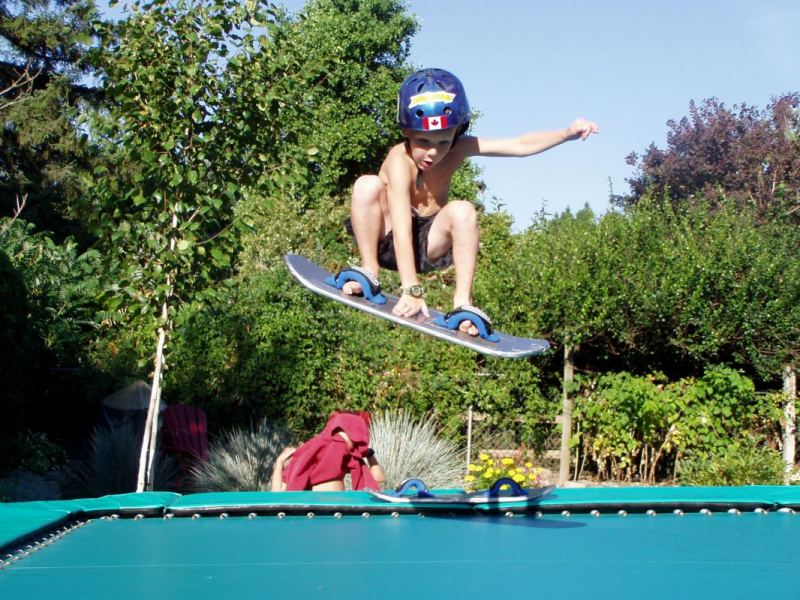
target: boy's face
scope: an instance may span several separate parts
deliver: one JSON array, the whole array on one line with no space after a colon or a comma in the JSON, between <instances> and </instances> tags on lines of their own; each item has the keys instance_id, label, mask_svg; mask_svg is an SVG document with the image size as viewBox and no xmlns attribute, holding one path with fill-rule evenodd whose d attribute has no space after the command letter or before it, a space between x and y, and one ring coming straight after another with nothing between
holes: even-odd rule
<instances>
[{"instance_id":1,"label":"boy's face","mask_svg":"<svg viewBox=\"0 0 800 600\"><path fill-rule=\"evenodd\" d=\"M447 154L452 146L456 132L456 128L443 130L433 131L418 131L404 130L407 139L411 157L419 169L422 171L428 170L440 162Z\"/></svg>"}]
</instances>

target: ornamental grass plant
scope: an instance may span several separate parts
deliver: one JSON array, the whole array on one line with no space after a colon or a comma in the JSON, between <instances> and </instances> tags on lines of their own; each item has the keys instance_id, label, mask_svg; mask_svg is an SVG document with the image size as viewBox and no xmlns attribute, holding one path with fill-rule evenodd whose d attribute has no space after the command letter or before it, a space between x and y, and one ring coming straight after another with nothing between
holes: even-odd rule
<instances>
[{"instance_id":1,"label":"ornamental grass plant","mask_svg":"<svg viewBox=\"0 0 800 600\"><path fill-rule=\"evenodd\" d=\"M224 433L210 445L207 460L191 468L190 476L195 491L269 491L271 475L276 457L286 446L295 445L295 440L291 433L282 425L276 425L265 419L249 430L237 428Z\"/></svg>"},{"instance_id":2,"label":"ornamental grass plant","mask_svg":"<svg viewBox=\"0 0 800 600\"><path fill-rule=\"evenodd\" d=\"M408 478L420 479L430 488L448 488L461 487L464 473L463 453L458 445L444 437L433 418L414 419L410 414L400 411L386 411L373 417L370 429L370 443L385 472L386 477L385 488L395 488Z\"/></svg>"},{"instance_id":3,"label":"ornamental grass plant","mask_svg":"<svg viewBox=\"0 0 800 600\"><path fill-rule=\"evenodd\" d=\"M110 427L98 427L92 435L89 456L75 464L75 471L80 494L95 497L112 494L135 492L142 439L141 429L132 424L126 423ZM180 470L175 458L158 452L155 463L154 490L170 490Z\"/></svg>"}]
</instances>

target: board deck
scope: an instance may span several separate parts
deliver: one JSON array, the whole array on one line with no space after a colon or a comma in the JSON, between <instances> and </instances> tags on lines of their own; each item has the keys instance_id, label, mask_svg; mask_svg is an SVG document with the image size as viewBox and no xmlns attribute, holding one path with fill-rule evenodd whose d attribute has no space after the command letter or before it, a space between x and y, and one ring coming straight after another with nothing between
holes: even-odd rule
<instances>
[{"instance_id":1,"label":"board deck","mask_svg":"<svg viewBox=\"0 0 800 600\"><path fill-rule=\"evenodd\" d=\"M429 309L430 317L425 317L421 314L414 318L406 318L392 314L392 310L398 301L398 297L382 292L388 301L382 305L375 304L360 296L350 296L325 282L332 274L304 257L288 253L285 257L285 262L291 274L306 288L318 294L381 318L455 344L466 347L481 354L505 358L519 358L543 353L550 348L547 340L522 338L495 331L500 339L496 343L458 331L453 331L437 325L432 322L442 314L434 309Z\"/></svg>"}]
</instances>

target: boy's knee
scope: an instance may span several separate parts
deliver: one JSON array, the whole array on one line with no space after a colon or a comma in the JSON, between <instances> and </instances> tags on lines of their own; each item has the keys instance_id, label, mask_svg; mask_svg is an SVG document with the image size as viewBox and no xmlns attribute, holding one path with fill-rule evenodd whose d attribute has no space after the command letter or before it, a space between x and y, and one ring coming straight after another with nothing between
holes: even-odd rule
<instances>
[{"instance_id":1,"label":"boy's knee","mask_svg":"<svg viewBox=\"0 0 800 600\"><path fill-rule=\"evenodd\" d=\"M449 205L451 208L451 215L454 225L462 227L477 227L477 212L474 205L471 202L462 200L450 201Z\"/></svg>"},{"instance_id":2,"label":"boy's knee","mask_svg":"<svg viewBox=\"0 0 800 600\"><path fill-rule=\"evenodd\" d=\"M354 201L372 201L379 199L384 190L384 184L377 175L363 175L356 180L353 187L352 197Z\"/></svg>"}]
</instances>

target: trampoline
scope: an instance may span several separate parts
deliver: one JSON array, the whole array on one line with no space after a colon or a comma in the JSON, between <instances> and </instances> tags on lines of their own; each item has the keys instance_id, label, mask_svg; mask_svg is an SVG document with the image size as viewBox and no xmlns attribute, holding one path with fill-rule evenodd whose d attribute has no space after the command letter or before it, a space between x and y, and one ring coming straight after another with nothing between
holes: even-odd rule
<instances>
[{"instance_id":1,"label":"trampoline","mask_svg":"<svg viewBox=\"0 0 800 600\"><path fill-rule=\"evenodd\" d=\"M754 486L737 488L603 488L561 489L531 505L472 508L456 505L400 505L380 503L362 492L241 493L196 494L143 493L70 501L0 504L0 598L238 598L307 598L343 595L349 598L412 597L439 598L511 598L520 595L565 598L736 598L797 597L799 584L800 487Z\"/></svg>"}]
</instances>

